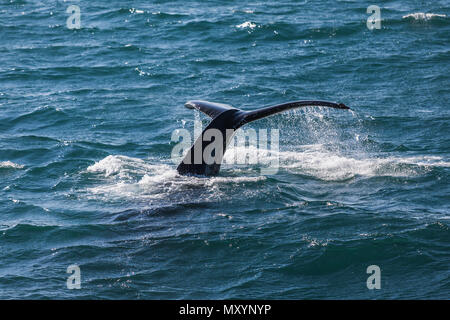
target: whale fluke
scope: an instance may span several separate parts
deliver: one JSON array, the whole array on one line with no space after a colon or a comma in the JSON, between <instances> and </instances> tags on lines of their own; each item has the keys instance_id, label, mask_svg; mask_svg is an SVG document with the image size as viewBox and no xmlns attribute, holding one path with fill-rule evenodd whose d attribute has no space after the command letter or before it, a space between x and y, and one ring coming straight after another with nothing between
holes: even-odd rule
<instances>
[{"instance_id":1,"label":"whale fluke","mask_svg":"<svg viewBox=\"0 0 450 320\"><path fill-rule=\"evenodd\" d=\"M209 176L218 174L226 148L236 130L245 124L277 113L296 108L311 106L318 106L329 107L339 109L351 109L343 104L324 101L311 100L309 101L297 101L266 107L251 111L245 111L226 104L195 100L197 101L188 101L185 105L187 108L199 110L213 119L197 139L194 144L185 156L182 162L178 165L177 170L180 174L187 175L202 175ZM223 148L220 154L214 150L213 158L204 157L204 152L207 147L221 137Z\"/></svg>"},{"instance_id":2,"label":"whale fluke","mask_svg":"<svg viewBox=\"0 0 450 320\"><path fill-rule=\"evenodd\" d=\"M204 113L213 119L223 112L232 109L238 110L230 105L224 104L205 101L189 101L185 103L185 107L191 109L196 109Z\"/></svg>"}]
</instances>

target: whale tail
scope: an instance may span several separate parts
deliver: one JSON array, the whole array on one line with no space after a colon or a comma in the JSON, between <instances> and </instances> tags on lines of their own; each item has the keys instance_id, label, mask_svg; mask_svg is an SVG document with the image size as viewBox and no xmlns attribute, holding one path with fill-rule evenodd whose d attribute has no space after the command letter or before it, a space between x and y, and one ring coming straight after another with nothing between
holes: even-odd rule
<instances>
[{"instance_id":1,"label":"whale tail","mask_svg":"<svg viewBox=\"0 0 450 320\"><path fill-rule=\"evenodd\" d=\"M204 101L188 101L185 105L187 108L199 110L213 119L197 139L180 164L178 165L177 170L180 174L187 175L202 175L209 176L218 174L226 148L236 130L245 124L277 113L296 108L311 106L318 106L329 107L339 109L350 109L345 104L322 101L312 100L308 101L297 101L266 107L251 111L246 111L235 108L229 105Z\"/></svg>"}]
</instances>

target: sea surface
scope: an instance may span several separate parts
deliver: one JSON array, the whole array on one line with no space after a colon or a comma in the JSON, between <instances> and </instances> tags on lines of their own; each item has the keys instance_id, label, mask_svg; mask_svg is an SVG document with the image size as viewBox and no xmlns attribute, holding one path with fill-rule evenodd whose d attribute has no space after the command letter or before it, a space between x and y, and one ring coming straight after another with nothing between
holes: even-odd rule
<instances>
[{"instance_id":1,"label":"sea surface","mask_svg":"<svg viewBox=\"0 0 450 320\"><path fill-rule=\"evenodd\" d=\"M140 1L69 1L3 0L0 9L0 299L450 299L450 1L368 1ZM308 107L250 123L244 129L279 129L278 173L263 175L259 164L225 164L217 177L208 178L179 176L170 155L176 143L170 139L177 129L193 130L195 119L207 124L208 118L182 106L190 99L216 101L247 110L294 100L317 99L341 102L351 107L351 111ZM67 268L73 264L80 268L81 289L67 289ZM368 30L369 5L380 6L381 29ZM380 289L368 289L368 266L380 267ZM80 7L80 29L74 29L66 11L71 4Z\"/></svg>"}]
</instances>

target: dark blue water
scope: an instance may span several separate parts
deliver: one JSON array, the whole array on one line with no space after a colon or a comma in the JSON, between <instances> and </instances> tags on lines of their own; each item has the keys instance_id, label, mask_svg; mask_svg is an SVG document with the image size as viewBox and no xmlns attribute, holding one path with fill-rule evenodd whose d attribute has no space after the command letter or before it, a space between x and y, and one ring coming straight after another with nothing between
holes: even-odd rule
<instances>
[{"instance_id":1,"label":"dark blue water","mask_svg":"<svg viewBox=\"0 0 450 320\"><path fill-rule=\"evenodd\" d=\"M275 1L266 3L257 1L13 1L1 1L0 5L0 299L13 298L169 298L366 299L448 299L450 295L450 186L450 17L449 1L381 1L381 30L368 30L366 7L378 3L359 1ZM184 128L191 130L199 115L183 107L185 100L202 99L226 103L246 110L302 98L338 101L349 105L353 111L306 108L254 122L248 128L280 129L279 173L262 176L257 165L225 165L217 178L179 177L171 158L173 130ZM81 290L67 290L67 266L75 264L81 268ZM368 290L366 268L372 264L381 268L381 289ZM66 8L73 3L81 9L81 29L68 29Z\"/></svg>"}]
</instances>

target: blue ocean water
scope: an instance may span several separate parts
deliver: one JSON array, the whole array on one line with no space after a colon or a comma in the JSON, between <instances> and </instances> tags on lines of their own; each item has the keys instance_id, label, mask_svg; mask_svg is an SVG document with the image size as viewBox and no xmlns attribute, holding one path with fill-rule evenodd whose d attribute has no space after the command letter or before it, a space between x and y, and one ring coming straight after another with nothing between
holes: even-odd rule
<instances>
[{"instance_id":1,"label":"blue ocean water","mask_svg":"<svg viewBox=\"0 0 450 320\"><path fill-rule=\"evenodd\" d=\"M283 1L68 1L9 0L0 4L0 298L206 299L446 299L450 298L450 186L450 75L450 5L448 1ZM248 128L276 128L280 130L279 172L262 176L257 165L225 165L217 178L179 177L171 160L173 131L184 127L192 131L195 119L209 120L182 106L190 98L227 103L246 110L292 100L318 99L342 102L353 108L349 111L315 108L301 109L251 123ZM368 290L366 268L372 264L381 268L381 289ZM76 264L81 269L81 289L67 289L67 266ZM367 29L368 5L381 7L381 29ZM68 5L80 6L80 29L67 28Z\"/></svg>"}]
</instances>

